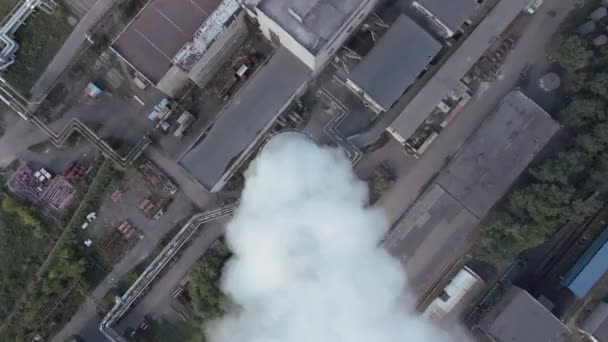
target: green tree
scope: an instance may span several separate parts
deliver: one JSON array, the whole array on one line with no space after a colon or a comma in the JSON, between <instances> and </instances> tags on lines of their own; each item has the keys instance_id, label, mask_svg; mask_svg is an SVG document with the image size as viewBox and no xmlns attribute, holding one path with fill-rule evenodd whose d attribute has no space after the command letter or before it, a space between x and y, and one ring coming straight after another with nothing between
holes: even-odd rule
<instances>
[{"instance_id":1,"label":"green tree","mask_svg":"<svg viewBox=\"0 0 608 342\"><path fill-rule=\"evenodd\" d=\"M549 228L554 228L567 220L571 212L570 207L574 193L573 189L560 187L552 184L533 184L529 186L515 191L509 196L508 205L508 212L521 222L525 223L530 222L536 225Z\"/></svg>"},{"instance_id":2,"label":"green tree","mask_svg":"<svg viewBox=\"0 0 608 342\"><path fill-rule=\"evenodd\" d=\"M593 168L590 170L588 178L585 185L586 189L590 192L597 191L604 193L608 192L608 153L603 153L605 154L600 155Z\"/></svg>"},{"instance_id":3,"label":"green tree","mask_svg":"<svg viewBox=\"0 0 608 342\"><path fill-rule=\"evenodd\" d=\"M604 120L605 118L605 105L601 100L592 98L586 98L576 97L563 109L559 113L558 118L563 124L575 128L577 128Z\"/></svg>"},{"instance_id":4,"label":"green tree","mask_svg":"<svg viewBox=\"0 0 608 342\"><path fill-rule=\"evenodd\" d=\"M587 87L591 92L595 94L603 97L608 99L608 72L602 72L594 75L587 83Z\"/></svg>"},{"instance_id":5,"label":"green tree","mask_svg":"<svg viewBox=\"0 0 608 342\"><path fill-rule=\"evenodd\" d=\"M591 155L594 155L604 150L605 149L605 145L602 141L598 140L594 134L590 133L584 133L576 136L575 143L585 152Z\"/></svg>"},{"instance_id":6,"label":"green tree","mask_svg":"<svg viewBox=\"0 0 608 342\"><path fill-rule=\"evenodd\" d=\"M190 274L191 279L188 288L194 312L201 322L216 318L223 314L228 301L220 289L220 282L223 267L230 254L226 247L223 246L218 248L208 251L203 257L195 266Z\"/></svg>"},{"instance_id":7,"label":"green tree","mask_svg":"<svg viewBox=\"0 0 608 342\"><path fill-rule=\"evenodd\" d=\"M565 69L569 72L574 72L589 65L594 55L593 51L588 49L586 43L581 38L576 35L571 35L567 37L557 36L548 49L549 56L555 60Z\"/></svg>"},{"instance_id":8,"label":"green tree","mask_svg":"<svg viewBox=\"0 0 608 342\"><path fill-rule=\"evenodd\" d=\"M559 153L557 157L549 160L543 163L539 166L531 170L530 173L536 180L546 183L557 183L562 185L566 185L570 183L572 179L576 178L583 173L591 161L591 158L586 154L575 149L571 149L565 152Z\"/></svg>"}]
</instances>

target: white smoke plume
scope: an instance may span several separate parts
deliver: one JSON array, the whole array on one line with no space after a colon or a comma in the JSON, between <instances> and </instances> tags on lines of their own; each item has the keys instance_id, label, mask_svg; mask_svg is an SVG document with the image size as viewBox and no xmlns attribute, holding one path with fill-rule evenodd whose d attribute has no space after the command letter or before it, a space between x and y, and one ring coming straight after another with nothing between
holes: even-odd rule
<instances>
[{"instance_id":1,"label":"white smoke plume","mask_svg":"<svg viewBox=\"0 0 608 342\"><path fill-rule=\"evenodd\" d=\"M452 341L446 333L433 327L413 312L413 301L403 302L406 281L402 266L377 245L388 226L381 212L367 207L367 187L353 174L350 162L336 149L317 146L302 135L291 133L273 138L249 169L239 210L227 228L227 242L234 254L224 272L223 289L240 308L207 327L208 339L213 342L343 342Z\"/></svg>"}]
</instances>

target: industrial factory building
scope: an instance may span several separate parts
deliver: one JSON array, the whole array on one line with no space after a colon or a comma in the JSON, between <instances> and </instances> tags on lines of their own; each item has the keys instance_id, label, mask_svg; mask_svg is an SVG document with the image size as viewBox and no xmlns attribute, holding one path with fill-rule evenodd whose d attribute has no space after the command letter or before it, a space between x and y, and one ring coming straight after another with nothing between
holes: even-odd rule
<instances>
[{"instance_id":1,"label":"industrial factory building","mask_svg":"<svg viewBox=\"0 0 608 342\"><path fill-rule=\"evenodd\" d=\"M261 31L267 39L278 45L282 45L303 61L312 70L314 74L318 74L352 33L356 27L360 25L375 7L377 0L244 0L243 4L251 17L257 20Z\"/></svg>"},{"instance_id":2,"label":"industrial factory building","mask_svg":"<svg viewBox=\"0 0 608 342\"><path fill-rule=\"evenodd\" d=\"M495 306L482 319L476 327L493 341L500 342L538 342L542 341L561 342L571 341L572 332L566 325L557 318L546 308L532 296L524 290L513 285Z\"/></svg>"},{"instance_id":3,"label":"industrial factory building","mask_svg":"<svg viewBox=\"0 0 608 342\"><path fill-rule=\"evenodd\" d=\"M311 70L289 51L284 48L279 48L270 58L265 65L254 74L247 85L237 94L222 112L212 127L187 153L180 162L181 166L211 192L219 191L231 177L257 144L261 141L274 122L293 100L304 92Z\"/></svg>"},{"instance_id":4,"label":"industrial factory building","mask_svg":"<svg viewBox=\"0 0 608 342\"><path fill-rule=\"evenodd\" d=\"M558 130L559 126L550 116L531 100L519 92L510 92L487 118L418 200L395 225L383 243L384 248L392 255L401 260L409 276L410 286L417 295L443 274L446 268L465 251L472 236L479 222L504 195L517 178Z\"/></svg>"},{"instance_id":5,"label":"industrial factory building","mask_svg":"<svg viewBox=\"0 0 608 342\"><path fill-rule=\"evenodd\" d=\"M608 228L605 228L603 232L589 247L572 268L565 276L560 285L568 288L577 298L584 299L608 271Z\"/></svg>"},{"instance_id":6,"label":"industrial factory building","mask_svg":"<svg viewBox=\"0 0 608 342\"><path fill-rule=\"evenodd\" d=\"M474 14L478 6L478 5L476 0L451 0L447 1L441 0L416 0L411 4L414 8L428 18L431 23L438 29L438 33L444 37L450 37L454 35L466 21L468 19Z\"/></svg>"},{"instance_id":7,"label":"industrial factory building","mask_svg":"<svg viewBox=\"0 0 608 342\"><path fill-rule=\"evenodd\" d=\"M457 88L466 74L509 25L529 4L529 0L500 0L500 1L433 76L416 95L387 129L395 139L404 144L448 95L450 91Z\"/></svg>"},{"instance_id":8,"label":"industrial factory building","mask_svg":"<svg viewBox=\"0 0 608 342\"><path fill-rule=\"evenodd\" d=\"M364 99L377 113L388 110L415 81L441 49L442 45L427 32L408 17L402 14L397 19L374 47L355 68L347 79L347 85Z\"/></svg>"},{"instance_id":9,"label":"industrial factory building","mask_svg":"<svg viewBox=\"0 0 608 342\"><path fill-rule=\"evenodd\" d=\"M112 44L113 50L147 80L169 96L175 97L187 84L189 79L203 87L212 74L219 69L224 58L234 52L247 36L247 30L238 0L152 0L137 16Z\"/></svg>"}]
</instances>

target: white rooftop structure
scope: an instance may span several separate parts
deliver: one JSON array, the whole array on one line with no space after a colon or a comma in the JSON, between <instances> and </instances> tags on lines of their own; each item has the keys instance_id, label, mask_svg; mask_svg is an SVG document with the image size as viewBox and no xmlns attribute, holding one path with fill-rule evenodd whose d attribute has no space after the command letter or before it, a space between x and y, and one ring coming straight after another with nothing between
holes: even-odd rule
<instances>
[{"instance_id":1,"label":"white rooftop structure","mask_svg":"<svg viewBox=\"0 0 608 342\"><path fill-rule=\"evenodd\" d=\"M260 29L267 39L277 44L283 45L314 71L320 71L345 41L354 31L355 27L361 24L377 4L377 0L242 0L245 7L250 15L258 21Z\"/></svg>"},{"instance_id":2,"label":"white rooftop structure","mask_svg":"<svg viewBox=\"0 0 608 342\"><path fill-rule=\"evenodd\" d=\"M483 280L473 271L469 268L465 266L451 281L442 292L427 308L423 313L422 316L432 321L439 320L454 309L463 299L466 295L468 293L478 285L483 284Z\"/></svg>"}]
</instances>

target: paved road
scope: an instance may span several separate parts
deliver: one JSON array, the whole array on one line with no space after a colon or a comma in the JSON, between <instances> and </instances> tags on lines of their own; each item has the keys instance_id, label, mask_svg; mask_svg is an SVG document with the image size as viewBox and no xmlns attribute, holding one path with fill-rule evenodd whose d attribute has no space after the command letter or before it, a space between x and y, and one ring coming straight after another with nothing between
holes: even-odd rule
<instances>
[{"instance_id":1,"label":"paved road","mask_svg":"<svg viewBox=\"0 0 608 342\"><path fill-rule=\"evenodd\" d=\"M82 45L86 40L85 36L111 8L116 0L97 0L87 13L83 16L61 48L31 90L31 97L34 102L42 99L51 88L55 82L64 71L69 66L71 62L78 53Z\"/></svg>"},{"instance_id":2,"label":"paved road","mask_svg":"<svg viewBox=\"0 0 608 342\"><path fill-rule=\"evenodd\" d=\"M381 198L378 205L385 209L389 223L394 224L419 195L445 164L448 157L454 155L472 133L510 90L514 88L521 72L528 65L532 65L538 68L547 68L547 64L544 56L544 47L560 23L576 2L572 0L546 0L544 5L539 12L532 17L523 35L515 48L506 60L501 70L502 75L494 82L490 84L484 84L454 122L447 128L443 132L421 159L417 160L408 156L408 160L397 163L399 170L398 179L394 186ZM366 157L359 166L362 172L370 170L372 163L387 159L395 159L394 155L400 150L396 143L390 142L380 150ZM425 289L414 295L419 296L424 293ZM408 275L413 278L420 277L416 274ZM413 265L410 269L419 269ZM449 245L447 239L444 244Z\"/></svg>"},{"instance_id":3,"label":"paved road","mask_svg":"<svg viewBox=\"0 0 608 342\"><path fill-rule=\"evenodd\" d=\"M127 274L137 265L148 257L154 250L159 242L168 232L173 227L181 220L192 215L193 209L190 204L183 205L190 202L183 192L178 192L174 201L165 215L160 218L162 222L141 228L145 231L144 238L122 259L115 265L110 273L106 277L91 293L94 298L101 299L112 289L115 284L114 280L118 280ZM96 304L88 297L77 312L61 331L51 341L63 342L65 339L74 334L82 334L83 337L88 336L103 338L97 329L101 320L97 313ZM85 338L87 342L90 340ZM99 341L106 341L102 339Z\"/></svg>"},{"instance_id":4,"label":"paved road","mask_svg":"<svg viewBox=\"0 0 608 342\"><path fill-rule=\"evenodd\" d=\"M7 111L1 114L4 121L5 133L0 139L0 167L6 166L9 164L19 156L26 152L29 146L45 141L47 138L45 134L39 129L28 122L20 118L17 114L12 111Z\"/></svg>"},{"instance_id":5,"label":"paved road","mask_svg":"<svg viewBox=\"0 0 608 342\"><path fill-rule=\"evenodd\" d=\"M194 238L190 246L185 250L181 257L173 266L169 268L167 273L159 279L146 296L124 318L118 325L115 330L120 333L124 332L128 327L135 328L143 319L144 315L149 314L153 317L158 318L167 314L173 314L170 304L172 299L170 295L173 291L175 287L197 261L213 243L221 237L224 232L225 223L229 219L222 219L210 223L203 226L200 234Z\"/></svg>"}]
</instances>

